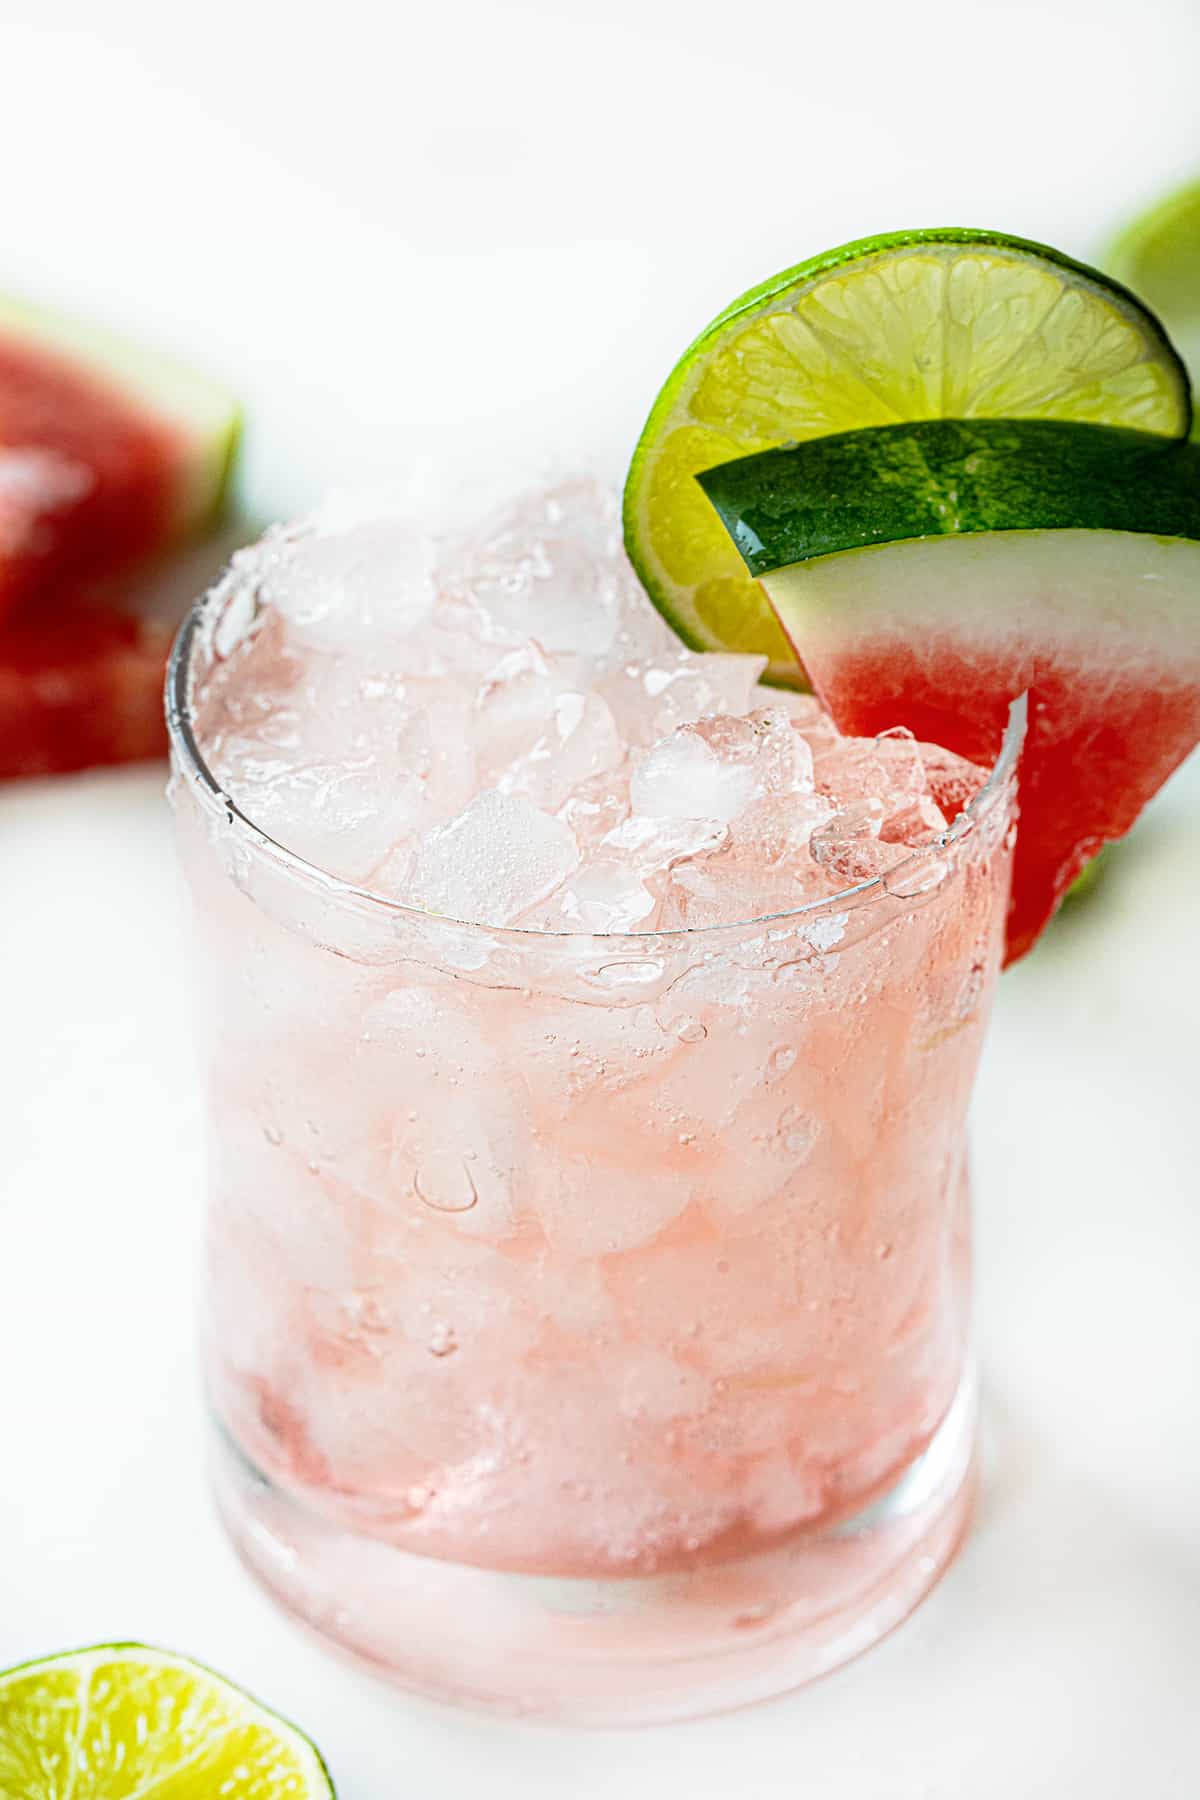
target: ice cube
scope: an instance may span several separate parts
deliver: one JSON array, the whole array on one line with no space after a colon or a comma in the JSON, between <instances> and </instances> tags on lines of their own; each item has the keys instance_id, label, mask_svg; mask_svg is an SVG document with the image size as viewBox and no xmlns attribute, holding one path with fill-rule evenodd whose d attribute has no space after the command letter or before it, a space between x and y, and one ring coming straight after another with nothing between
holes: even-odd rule
<instances>
[{"instance_id":1,"label":"ice cube","mask_svg":"<svg viewBox=\"0 0 1200 1800\"><path fill-rule=\"evenodd\" d=\"M419 820L425 803L425 785L415 773L382 774L377 759L368 753L332 762L303 763L294 752L272 754L272 748L253 739L225 738L216 767L218 778L233 796L240 810L271 839L308 861L343 879L361 882Z\"/></svg>"},{"instance_id":2,"label":"ice cube","mask_svg":"<svg viewBox=\"0 0 1200 1800\"><path fill-rule=\"evenodd\" d=\"M726 823L738 816L758 790L755 772L747 763L723 756L700 734L697 725L682 726L656 745L634 767L629 794L634 812L648 817L715 820Z\"/></svg>"},{"instance_id":3,"label":"ice cube","mask_svg":"<svg viewBox=\"0 0 1200 1800\"><path fill-rule=\"evenodd\" d=\"M624 762L619 766L578 784L558 810L558 815L571 829L584 855L589 855L629 813L629 772Z\"/></svg>"},{"instance_id":4,"label":"ice cube","mask_svg":"<svg viewBox=\"0 0 1200 1800\"><path fill-rule=\"evenodd\" d=\"M790 794L810 790L813 785L814 760L810 745L794 729L785 711L770 706L751 713L748 720L755 732L756 740L752 761L765 794Z\"/></svg>"},{"instance_id":5,"label":"ice cube","mask_svg":"<svg viewBox=\"0 0 1200 1800\"><path fill-rule=\"evenodd\" d=\"M481 757L489 768L500 768L527 750L550 722L559 688L554 678L551 663L537 643L530 641L506 652L489 668L477 691L474 727L481 743Z\"/></svg>"},{"instance_id":6,"label":"ice cube","mask_svg":"<svg viewBox=\"0 0 1200 1800\"><path fill-rule=\"evenodd\" d=\"M667 881L659 924L659 929L700 929L748 921L793 911L813 897L802 885L799 870L785 869L774 873L751 861L743 862L733 856L723 855L708 862L685 862L672 870Z\"/></svg>"},{"instance_id":7,"label":"ice cube","mask_svg":"<svg viewBox=\"0 0 1200 1800\"><path fill-rule=\"evenodd\" d=\"M475 540L456 547L445 558L438 573L446 614L468 612L498 641L536 640L543 650L601 656L613 646L621 614L614 554L603 554L612 530L595 498L603 491L588 483L568 483L548 493L530 492L485 522Z\"/></svg>"},{"instance_id":8,"label":"ice cube","mask_svg":"<svg viewBox=\"0 0 1200 1800\"><path fill-rule=\"evenodd\" d=\"M840 741L840 734L832 719L815 695L780 689L772 694L772 704L787 713L794 730L803 736L815 754Z\"/></svg>"},{"instance_id":9,"label":"ice cube","mask_svg":"<svg viewBox=\"0 0 1200 1800\"><path fill-rule=\"evenodd\" d=\"M663 655L647 660L630 661L602 681L601 688L628 743L646 747L680 725L716 714L739 716L750 711L765 658L723 653L697 654L674 645Z\"/></svg>"},{"instance_id":10,"label":"ice cube","mask_svg":"<svg viewBox=\"0 0 1200 1800\"><path fill-rule=\"evenodd\" d=\"M454 819L428 833L418 846L408 883L408 899L425 909L464 921L506 925L545 898L579 866L579 851L568 825L539 810L524 796L502 794L493 789L480 792Z\"/></svg>"},{"instance_id":11,"label":"ice cube","mask_svg":"<svg viewBox=\"0 0 1200 1800\"><path fill-rule=\"evenodd\" d=\"M882 802L875 798L847 800L827 822L814 831L809 841L810 852L813 859L825 872L846 887L874 879L897 860L895 846L881 846L879 839L884 815Z\"/></svg>"},{"instance_id":12,"label":"ice cube","mask_svg":"<svg viewBox=\"0 0 1200 1800\"><path fill-rule=\"evenodd\" d=\"M683 819L632 815L607 833L600 846L627 860L642 878L666 871L678 862L717 851L728 840L729 828L717 819Z\"/></svg>"},{"instance_id":13,"label":"ice cube","mask_svg":"<svg viewBox=\"0 0 1200 1800\"><path fill-rule=\"evenodd\" d=\"M447 680L410 685L408 714L396 735L387 767L401 779L414 774L424 783L427 808L420 828L449 820L465 806L478 786L475 733L471 730L472 700L468 693Z\"/></svg>"},{"instance_id":14,"label":"ice cube","mask_svg":"<svg viewBox=\"0 0 1200 1800\"><path fill-rule=\"evenodd\" d=\"M629 865L616 860L599 860L580 868L553 898L549 909L540 914L536 924L542 929L599 933L623 933L638 930L656 909L657 900Z\"/></svg>"},{"instance_id":15,"label":"ice cube","mask_svg":"<svg viewBox=\"0 0 1200 1800\"><path fill-rule=\"evenodd\" d=\"M947 821L942 811L928 794L920 794L914 799L905 798L884 818L880 830L880 841L917 847L929 844L947 829Z\"/></svg>"},{"instance_id":16,"label":"ice cube","mask_svg":"<svg viewBox=\"0 0 1200 1800\"><path fill-rule=\"evenodd\" d=\"M428 540L412 526L395 519L381 519L328 535L310 533L279 544L259 580L259 595L287 620L293 641L326 652L362 649L406 636L428 619L433 607L432 550Z\"/></svg>"},{"instance_id":17,"label":"ice cube","mask_svg":"<svg viewBox=\"0 0 1200 1800\"><path fill-rule=\"evenodd\" d=\"M573 790L591 778L613 769L623 760L624 748L609 708L597 694L568 691L557 695L547 727L528 750L497 778L496 785L503 792L525 794L538 805L552 811L562 805Z\"/></svg>"},{"instance_id":18,"label":"ice cube","mask_svg":"<svg viewBox=\"0 0 1200 1800\"><path fill-rule=\"evenodd\" d=\"M805 856L813 833L828 823L835 809L829 798L814 793L770 794L753 803L736 822L735 846L740 862L759 861L764 869L800 863Z\"/></svg>"},{"instance_id":19,"label":"ice cube","mask_svg":"<svg viewBox=\"0 0 1200 1800\"><path fill-rule=\"evenodd\" d=\"M946 819L951 820L958 816L979 790L986 778L986 770L939 747L923 743L921 749L930 795Z\"/></svg>"},{"instance_id":20,"label":"ice cube","mask_svg":"<svg viewBox=\"0 0 1200 1800\"><path fill-rule=\"evenodd\" d=\"M921 750L912 733L904 728L897 728L872 739L843 739L818 753L815 765L816 782L821 790L833 796L837 803L875 798L885 802L885 811L893 810L929 791Z\"/></svg>"}]
</instances>

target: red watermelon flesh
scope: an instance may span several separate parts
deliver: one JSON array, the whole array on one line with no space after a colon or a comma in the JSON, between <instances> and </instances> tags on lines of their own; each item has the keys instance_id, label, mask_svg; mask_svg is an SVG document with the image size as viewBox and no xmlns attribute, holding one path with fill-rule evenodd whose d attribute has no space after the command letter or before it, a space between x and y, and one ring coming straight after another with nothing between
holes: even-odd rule
<instances>
[{"instance_id":1,"label":"red watermelon flesh","mask_svg":"<svg viewBox=\"0 0 1200 1800\"><path fill-rule=\"evenodd\" d=\"M172 633L165 627L139 619L94 596L57 597L54 605L0 630L0 779L63 773L100 765L138 761L165 755L166 739L162 699L165 665Z\"/></svg>"},{"instance_id":2,"label":"red watermelon flesh","mask_svg":"<svg viewBox=\"0 0 1200 1800\"><path fill-rule=\"evenodd\" d=\"M0 776L53 772L161 754L164 747L160 695L168 633L123 611L121 589L147 560L205 526L219 511L237 438L238 411L224 391L174 362L79 322L0 299Z\"/></svg>"},{"instance_id":3,"label":"red watermelon flesh","mask_svg":"<svg viewBox=\"0 0 1200 1800\"><path fill-rule=\"evenodd\" d=\"M921 739L988 766L999 750L1011 697L1029 692L1029 726L1018 777L1020 815L1008 936L1009 962L1031 949L1075 876L1105 842L1125 835L1149 799L1200 740L1200 544L1117 532L1052 531L1002 533L900 542L778 570L763 581L824 703L843 732L868 736L902 723Z\"/></svg>"},{"instance_id":4,"label":"red watermelon flesh","mask_svg":"<svg viewBox=\"0 0 1200 1800\"><path fill-rule=\"evenodd\" d=\"M0 621L66 583L112 573L165 545L173 534L178 486L187 448L179 431L134 408L117 390L50 354L0 334Z\"/></svg>"}]
</instances>

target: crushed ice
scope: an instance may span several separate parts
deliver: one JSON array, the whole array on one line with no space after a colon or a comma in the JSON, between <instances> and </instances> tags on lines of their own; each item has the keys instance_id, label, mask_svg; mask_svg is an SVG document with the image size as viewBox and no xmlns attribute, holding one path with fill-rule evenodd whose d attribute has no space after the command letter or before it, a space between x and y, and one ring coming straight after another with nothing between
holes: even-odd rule
<instances>
[{"instance_id":1,"label":"crushed ice","mask_svg":"<svg viewBox=\"0 0 1200 1800\"><path fill-rule=\"evenodd\" d=\"M983 773L920 745L902 728L869 740L843 739L812 697L762 689L762 657L693 653L677 641L648 601L623 552L615 498L596 482L578 480L522 496L472 529L434 542L401 518L334 508L305 525L277 530L237 557L222 592L242 621L251 595L256 625L216 667L199 701L198 726L217 777L261 830L312 862L400 901L460 920L561 931L630 932L719 924L792 909L883 873L947 828L933 791L970 797Z\"/></svg>"}]
</instances>

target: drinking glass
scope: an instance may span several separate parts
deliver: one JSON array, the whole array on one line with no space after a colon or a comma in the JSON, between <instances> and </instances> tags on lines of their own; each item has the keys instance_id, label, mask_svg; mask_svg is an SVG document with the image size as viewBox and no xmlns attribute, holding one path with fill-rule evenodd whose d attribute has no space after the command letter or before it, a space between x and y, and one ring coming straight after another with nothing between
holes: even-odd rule
<instances>
[{"instance_id":1,"label":"drinking glass","mask_svg":"<svg viewBox=\"0 0 1200 1800\"><path fill-rule=\"evenodd\" d=\"M197 605L180 633L169 677L173 804L194 915L206 1076L209 1159L203 1346L218 1505L240 1557L288 1610L407 1687L479 1706L591 1723L674 1719L738 1704L802 1684L869 1646L912 1610L950 1561L968 1520L974 1484L966 1112L1003 946L1021 720L1015 717L992 777L943 838L881 878L791 913L708 929L623 935L553 934L456 922L376 897L300 860L245 818L208 769L194 711L209 674L248 628L219 590Z\"/></svg>"}]
</instances>

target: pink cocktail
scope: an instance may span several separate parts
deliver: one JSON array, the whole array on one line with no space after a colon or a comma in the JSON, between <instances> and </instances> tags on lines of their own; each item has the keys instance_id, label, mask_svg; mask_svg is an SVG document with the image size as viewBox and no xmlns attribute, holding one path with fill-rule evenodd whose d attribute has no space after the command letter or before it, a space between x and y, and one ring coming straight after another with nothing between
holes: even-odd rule
<instances>
[{"instance_id":1,"label":"pink cocktail","mask_svg":"<svg viewBox=\"0 0 1200 1800\"><path fill-rule=\"evenodd\" d=\"M1017 733L991 776L900 733L843 740L810 698L758 688L761 658L693 655L673 641L625 566L607 498L576 483L431 547L396 520L331 521L267 538L190 617L172 668L173 793L199 939L212 1134L205 1346L221 1507L241 1555L292 1611L409 1686L477 1703L586 1721L675 1718L777 1692L837 1665L902 1619L948 1563L970 1510L972 1448L965 1115L1003 943Z\"/></svg>"}]
</instances>

